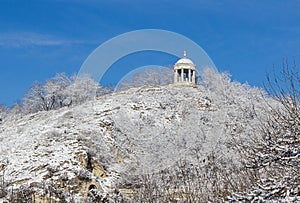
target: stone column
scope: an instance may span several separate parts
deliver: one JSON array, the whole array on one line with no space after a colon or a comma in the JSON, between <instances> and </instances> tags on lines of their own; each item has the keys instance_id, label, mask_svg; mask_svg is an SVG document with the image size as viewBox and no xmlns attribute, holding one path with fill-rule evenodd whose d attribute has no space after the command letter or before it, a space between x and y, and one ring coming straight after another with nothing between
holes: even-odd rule
<instances>
[{"instance_id":1,"label":"stone column","mask_svg":"<svg viewBox=\"0 0 300 203\"><path fill-rule=\"evenodd\" d=\"M181 82L184 82L184 69L181 69Z\"/></svg>"},{"instance_id":2,"label":"stone column","mask_svg":"<svg viewBox=\"0 0 300 203\"><path fill-rule=\"evenodd\" d=\"M189 69L188 72L188 82L190 83L192 81L191 74L191 69Z\"/></svg>"},{"instance_id":3,"label":"stone column","mask_svg":"<svg viewBox=\"0 0 300 203\"><path fill-rule=\"evenodd\" d=\"M193 70L192 83L195 84L195 78L196 72L197 71Z\"/></svg>"},{"instance_id":4,"label":"stone column","mask_svg":"<svg viewBox=\"0 0 300 203\"><path fill-rule=\"evenodd\" d=\"M178 78L178 73L177 69L175 70L174 71L174 83L177 83L178 81L177 82Z\"/></svg>"}]
</instances>

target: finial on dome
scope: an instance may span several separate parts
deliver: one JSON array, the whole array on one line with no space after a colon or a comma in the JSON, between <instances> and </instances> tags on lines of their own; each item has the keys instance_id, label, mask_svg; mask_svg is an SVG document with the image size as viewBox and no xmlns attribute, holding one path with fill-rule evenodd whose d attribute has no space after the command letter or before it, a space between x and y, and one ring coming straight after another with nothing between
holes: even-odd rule
<instances>
[{"instance_id":1,"label":"finial on dome","mask_svg":"<svg viewBox=\"0 0 300 203\"><path fill-rule=\"evenodd\" d=\"M186 57L186 50L184 50L184 55L182 56Z\"/></svg>"}]
</instances>

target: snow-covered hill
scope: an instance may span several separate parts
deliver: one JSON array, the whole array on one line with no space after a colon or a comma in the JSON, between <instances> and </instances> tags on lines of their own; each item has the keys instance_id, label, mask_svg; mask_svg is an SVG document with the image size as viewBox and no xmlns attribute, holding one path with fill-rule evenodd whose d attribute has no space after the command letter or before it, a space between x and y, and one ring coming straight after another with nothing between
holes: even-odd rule
<instances>
[{"instance_id":1,"label":"snow-covered hill","mask_svg":"<svg viewBox=\"0 0 300 203\"><path fill-rule=\"evenodd\" d=\"M0 194L0 201L6 199L20 188L27 190L30 198L34 198L36 202L44 202L50 199L83 202L87 197L90 190L94 190L105 200L113 197L117 188L117 183L122 182L121 174L142 174L153 173L172 166L175 162L184 159L196 164L200 161L205 166L207 156L212 152L223 158L235 159L232 148L236 141L255 136L256 132L253 127L258 124L257 117L263 118L265 106L259 90L241 84L228 81L223 78L210 78L215 81L207 81L198 86L176 86L172 85L157 87L142 87L102 96L92 101L73 107L27 115L16 119L9 119L0 124L0 178L3 188Z\"/></svg>"}]
</instances>

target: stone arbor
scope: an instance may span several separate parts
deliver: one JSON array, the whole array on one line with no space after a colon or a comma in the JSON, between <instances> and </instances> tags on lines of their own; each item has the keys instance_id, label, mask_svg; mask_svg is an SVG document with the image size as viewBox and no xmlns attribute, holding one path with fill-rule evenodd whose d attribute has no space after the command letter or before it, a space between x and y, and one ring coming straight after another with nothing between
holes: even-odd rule
<instances>
[{"instance_id":1,"label":"stone arbor","mask_svg":"<svg viewBox=\"0 0 300 203\"><path fill-rule=\"evenodd\" d=\"M176 63L174 66L174 84L182 84L195 85L196 71L196 66L190 59L186 57L186 51L184 51L184 53L183 58L182 58L176 62Z\"/></svg>"}]
</instances>

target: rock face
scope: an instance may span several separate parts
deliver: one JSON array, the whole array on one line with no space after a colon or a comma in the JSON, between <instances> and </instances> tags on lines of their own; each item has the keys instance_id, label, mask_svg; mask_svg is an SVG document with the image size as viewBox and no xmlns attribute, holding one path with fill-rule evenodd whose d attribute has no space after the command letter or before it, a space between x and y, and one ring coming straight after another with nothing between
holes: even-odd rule
<instances>
[{"instance_id":1,"label":"rock face","mask_svg":"<svg viewBox=\"0 0 300 203\"><path fill-rule=\"evenodd\" d=\"M182 158L188 158L191 162L198 157L204 160L211 150L217 149L223 151L226 156L232 156L230 147L226 147L225 143L238 133L244 132L245 137L255 133L249 126L259 122L250 116L260 108L261 99L258 92L241 86L232 86L232 92L236 91L239 93L222 93L199 86L193 87L181 87L169 85L161 87L144 87L132 89L122 92L103 96L78 106L46 112L41 112L5 121L0 126L0 200L8 201L18 195L24 199L36 202L63 202L82 202L91 197L105 202L109 200L117 189L117 183L121 181L120 174L133 174L150 173L161 170L170 166ZM17 194L19 190L25 191L26 188L27 193Z\"/></svg>"}]
</instances>

